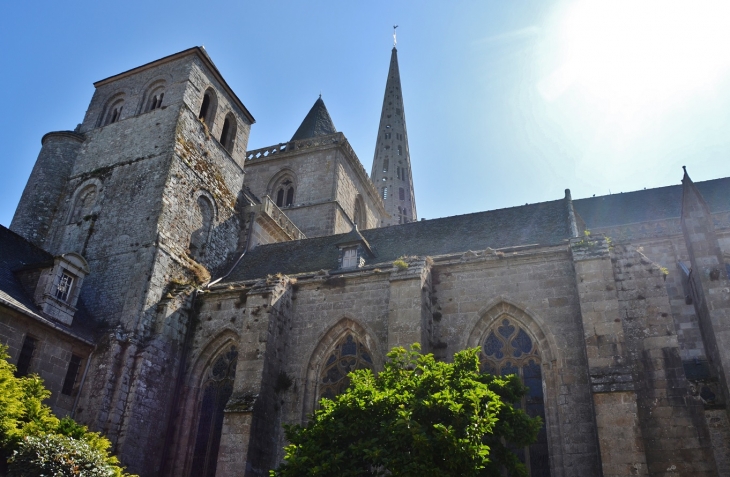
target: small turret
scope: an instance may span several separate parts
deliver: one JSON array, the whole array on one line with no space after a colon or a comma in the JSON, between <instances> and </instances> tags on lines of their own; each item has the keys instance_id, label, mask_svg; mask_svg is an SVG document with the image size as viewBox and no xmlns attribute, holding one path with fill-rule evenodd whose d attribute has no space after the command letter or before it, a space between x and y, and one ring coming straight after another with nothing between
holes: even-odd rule
<instances>
[{"instance_id":1,"label":"small turret","mask_svg":"<svg viewBox=\"0 0 730 477\"><path fill-rule=\"evenodd\" d=\"M85 139L85 135L70 131L62 131L47 133L42 139L42 148L33 169L22 195L10 226L11 230L22 236L38 247L42 247L47 237L54 216L58 211L59 203L81 145Z\"/></svg>"}]
</instances>

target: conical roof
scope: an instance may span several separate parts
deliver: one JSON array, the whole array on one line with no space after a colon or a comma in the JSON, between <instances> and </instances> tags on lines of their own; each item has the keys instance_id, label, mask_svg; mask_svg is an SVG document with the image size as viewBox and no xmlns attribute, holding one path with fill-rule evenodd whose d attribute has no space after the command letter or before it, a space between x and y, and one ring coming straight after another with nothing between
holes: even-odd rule
<instances>
[{"instance_id":1,"label":"conical roof","mask_svg":"<svg viewBox=\"0 0 730 477\"><path fill-rule=\"evenodd\" d=\"M292 141L305 139L333 134L337 132L335 127L324 103L320 95L291 139Z\"/></svg>"}]
</instances>

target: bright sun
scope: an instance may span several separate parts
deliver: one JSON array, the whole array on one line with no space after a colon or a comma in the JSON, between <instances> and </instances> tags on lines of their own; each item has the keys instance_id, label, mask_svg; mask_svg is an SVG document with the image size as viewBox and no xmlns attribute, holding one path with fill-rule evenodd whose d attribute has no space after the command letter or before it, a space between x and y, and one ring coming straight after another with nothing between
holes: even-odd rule
<instances>
[{"instance_id":1,"label":"bright sun","mask_svg":"<svg viewBox=\"0 0 730 477\"><path fill-rule=\"evenodd\" d=\"M661 0L624 0L604 1L586 0L573 3L568 6L557 26L560 66L540 84L540 90L548 100L554 100L570 89L576 88L596 102L616 112L631 113L643 108L685 100L698 91L712 89L730 70L730 0L699 0L683 1Z\"/></svg>"}]
</instances>

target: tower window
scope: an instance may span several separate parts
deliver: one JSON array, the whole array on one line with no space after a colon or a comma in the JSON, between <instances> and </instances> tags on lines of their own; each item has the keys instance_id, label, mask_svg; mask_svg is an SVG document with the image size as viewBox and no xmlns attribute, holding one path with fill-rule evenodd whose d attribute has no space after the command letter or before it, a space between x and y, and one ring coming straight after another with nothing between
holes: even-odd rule
<instances>
[{"instance_id":1,"label":"tower window","mask_svg":"<svg viewBox=\"0 0 730 477\"><path fill-rule=\"evenodd\" d=\"M388 189L387 187L383 187L382 190L382 199L385 200L388 198Z\"/></svg>"},{"instance_id":2,"label":"tower window","mask_svg":"<svg viewBox=\"0 0 730 477\"><path fill-rule=\"evenodd\" d=\"M205 123L209 129L212 128L216 112L217 106L217 98L212 88L208 88L204 94L204 95L199 114L199 119Z\"/></svg>"},{"instance_id":3,"label":"tower window","mask_svg":"<svg viewBox=\"0 0 730 477\"><path fill-rule=\"evenodd\" d=\"M389 124L385 126L387 127L385 128L391 128L390 124Z\"/></svg>"},{"instance_id":4,"label":"tower window","mask_svg":"<svg viewBox=\"0 0 730 477\"><path fill-rule=\"evenodd\" d=\"M235 139L236 131L236 119L230 112L226 117L224 123L221 134L220 142L223 147L230 153L232 153Z\"/></svg>"},{"instance_id":5,"label":"tower window","mask_svg":"<svg viewBox=\"0 0 730 477\"><path fill-rule=\"evenodd\" d=\"M68 302L74 279L73 277L65 273L61 273L59 280L54 293L56 298L61 301Z\"/></svg>"},{"instance_id":6,"label":"tower window","mask_svg":"<svg viewBox=\"0 0 730 477\"><path fill-rule=\"evenodd\" d=\"M124 99L119 99L110 106L103 125L107 125L112 124L120 120L121 115L124 103Z\"/></svg>"},{"instance_id":7,"label":"tower window","mask_svg":"<svg viewBox=\"0 0 730 477\"><path fill-rule=\"evenodd\" d=\"M401 200L405 200L405 191L403 187L399 188L399 199Z\"/></svg>"},{"instance_id":8,"label":"tower window","mask_svg":"<svg viewBox=\"0 0 730 477\"><path fill-rule=\"evenodd\" d=\"M37 339L30 336L26 336L21 349L16 367L16 376L22 377L28 375L33 355L37 345Z\"/></svg>"},{"instance_id":9,"label":"tower window","mask_svg":"<svg viewBox=\"0 0 730 477\"><path fill-rule=\"evenodd\" d=\"M402 146L399 145L398 148L398 154L399 156L402 155Z\"/></svg>"},{"instance_id":10,"label":"tower window","mask_svg":"<svg viewBox=\"0 0 730 477\"><path fill-rule=\"evenodd\" d=\"M72 395L80 367L81 361L81 357L72 354L64 381L61 393L67 395Z\"/></svg>"},{"instance_id":11,"label":"tower window","mask_svg":"<svg viewBox=\"0 0 730 477\"><path fill-rule=\"evenodd\" d=\"M384 138L385 139L391 139L391 133L387 132L389 133L385 133Z\"/></svg>"},{"instance_id":12,"label":"tower window","mask_svg":"<svg viewBox=\"0 0 730 477\"><path fill-rule=\"evenodd\" d=\"M383 162L383 172L388 172L389 164L389 159L385 158Z\"/></svg>"}]
</instances>

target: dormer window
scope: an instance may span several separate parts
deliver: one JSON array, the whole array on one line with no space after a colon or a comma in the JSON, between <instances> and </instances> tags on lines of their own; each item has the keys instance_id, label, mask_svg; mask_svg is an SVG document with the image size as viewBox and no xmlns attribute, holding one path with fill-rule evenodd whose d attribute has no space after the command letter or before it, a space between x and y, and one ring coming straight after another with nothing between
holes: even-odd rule
<instances>
[{"instance_id":1,"label":"dormer window","mask_svg":"<svg viewBox=\"0 0 730 477\"><path fill-rule=\"evenodd\" d=\"M358 262L357 251L356 247L351 247L353 248L348 248L344 250L342 264L342 268L354 268L358 266Z\"/></svg>"},{"instance_id":2,"label":"dormer window","mask_svg":"<svg viewBox=\"0 0 730 477\"><path fill-rule=\"evenodd\" d=\"M48 268L41 273L34 298L44 314L66 325L71 325L75 313L83 279L89 272L88 264L83 257L75 253L70 253L55 257L53 268Z\"/></svg>"},{"instance_id":3,"label":"dormer window","mask_svg":"<svg viewBox=\"0 0 730 477\"><path fill-rule=\"evenodd\" d=\"M70 292L72 288L74 280L74 277L66 273L62 272L57 285L56 284L55 297L59 300L67 303L70 296Z\"/></svg>"}]
</instances>

